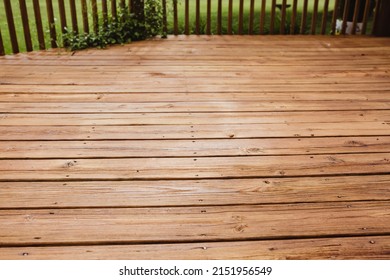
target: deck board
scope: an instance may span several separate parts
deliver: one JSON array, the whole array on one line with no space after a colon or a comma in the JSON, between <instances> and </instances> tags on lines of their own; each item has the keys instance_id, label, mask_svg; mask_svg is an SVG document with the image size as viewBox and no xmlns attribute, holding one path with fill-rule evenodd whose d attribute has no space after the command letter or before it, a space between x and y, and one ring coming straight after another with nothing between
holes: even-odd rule
<instances>
[{"instance_id":1,"label":"deck board","mask_svg":"<svg viewBox=\"0 0 390 280\"><path fill-rule=\"evenodd\" d=\"M59 49L0 57L0 259L389 259L390 252L390 38L325 36L171 36L167 40L155 39L106 49L69 52Z\"/></svg>"}]
</instances>

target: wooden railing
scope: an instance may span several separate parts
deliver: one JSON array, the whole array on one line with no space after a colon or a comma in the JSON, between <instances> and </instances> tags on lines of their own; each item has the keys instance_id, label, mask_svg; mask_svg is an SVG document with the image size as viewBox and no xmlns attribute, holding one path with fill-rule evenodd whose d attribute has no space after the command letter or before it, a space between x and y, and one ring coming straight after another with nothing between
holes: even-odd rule
<instances>
[{"instance_id":1,"label":"wooden railing","mask_svg":"<svg viewBox=\"0 0 390 280\"><path fill-rule=\"evenodd\" d=\"M336 23L338 18L342 20L340 34L345 34L347 30L347 21L351 21L352 27L351 35L356 33L356 27L361 25L361 34L370 34L375 29L376 17L382 0L235 0L161 0L162 5L163 25L163 33L174 34L298 34L336 34ZM118 8L128 6L130 10L143 16L143 0L0 0L0 35L0 55L7 53L15 53L37 49L55 48L60 45L60 35L66 31L90 33L97 32L99 24L105 21L109 16L116 17Z\"/></svg>"}]
</instances>

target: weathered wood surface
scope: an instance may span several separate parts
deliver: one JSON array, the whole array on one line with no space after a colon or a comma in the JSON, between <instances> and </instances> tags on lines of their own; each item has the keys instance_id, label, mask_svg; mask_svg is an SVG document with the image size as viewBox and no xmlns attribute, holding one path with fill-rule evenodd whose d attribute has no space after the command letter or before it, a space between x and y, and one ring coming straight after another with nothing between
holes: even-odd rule
<instances>
[{"instance_id":1,"label":"weathered wood surface","mask_svg":"<svg viewBox=\"0 0 390 280\"><path fill-rule=\"evenodd\" d=\"M234 260L241 259L256 260L261 259L290 260L303 259L307 260L324 259L338 259L357 260L368 259L389 260L390 238L386 236L369 236L367 237L328 238L258 241L226 242L165 244L151 245L126 245L84 246L63 246L11 248L0 248L0 259L51 259L54 255L58 259L68 260L73 259L81 260L88 259L98 260L105 259L141 260L139 259L162 260L168 259L173 260L195 260L200 259L217 260L222 258Z\"/></svg>"},{"instance_id":2,"label":"weathered wood surface","mask_svg":"<svg viewBox=\"0 0 390 280\"><path fill-rule=\"evenodd\" d=\"M285 37L176 36L163 40L150 40L102 50L89 50L70 53L60 49L0 57L0 259L389 259L390 253L390 38L301 36Z\"/></svg>"}]
</instances>

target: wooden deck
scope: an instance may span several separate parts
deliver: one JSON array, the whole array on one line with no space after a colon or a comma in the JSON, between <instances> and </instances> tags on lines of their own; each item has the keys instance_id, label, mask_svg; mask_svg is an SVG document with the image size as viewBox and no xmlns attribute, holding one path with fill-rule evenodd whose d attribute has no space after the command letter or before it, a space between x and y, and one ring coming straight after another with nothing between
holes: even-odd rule
<instances>
[{"instance_id":1,"label":"wooden deck","mask_svg":"<svg viewBox=\"0 0 390 280\"><path fill-rule=\"evenodd\" d=\"M390 39L357 37L287 36L199 36L179 37L113 47L106 50L89 50L71 53L57 50L0 57L0 259L390 259Z\"/></svg>"}]
</instances>

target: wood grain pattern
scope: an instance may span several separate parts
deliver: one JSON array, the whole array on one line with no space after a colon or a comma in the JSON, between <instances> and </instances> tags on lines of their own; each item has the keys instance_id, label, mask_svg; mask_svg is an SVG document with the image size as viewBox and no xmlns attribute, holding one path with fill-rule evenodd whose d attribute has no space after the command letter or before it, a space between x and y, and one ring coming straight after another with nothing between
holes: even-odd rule
<instances>
[{"instance_id":1,"label":"wood grain pattern","mask_svg":"<svg viewBox=\"0 0 390 280\"><path fill-rule=\"evenodd\" d=\"M388 236L371 236L365 237L332 238L262 241L194 243L147 245L121 245L101 246L37 247L15 248L0 248L0 259L22 260L35 259L60 259L67 260L71 259L82 260L88 259L95 260L107 259L120 260L137 260L141 259L154 260L164 260L168 259L177 260L220 260L222 255L227 260L256 260L260 259L281 260L332 260L336 259L355 260L369 259L388 260L389 256L390 241Z\"/></svg>"},{"instance_id":2,"label":"wood grain pattern","mask_svg":"<svg viewBox=\"0 0 390 280\"><path fill-rule=\"evenodd\" d=\"M369 176L353 176L282 178L201 180L149 181L81 181L71 182L67 181L51 182L0 182L0 209L38 209L45 208L49 209L106 207L156 207L224 205L241 205L293 203L344 202L363 201L389 201L389 191L390 175L371 175Z\"/></svg>"},{"instance_id":3,"label":"wood grain pattern","mask_svg":"<svg viewBox=\"0 0 390 280\"><path fill-rule=\"evenodd\" d=\"M220 206L157 208L141 208L69 209L25 210L2 210L0 216L0 224L7 223L7 227L0 227L0 246L31 245L77 245L81 243L86 243L91 245L105 243L131 243L158 242L171 243L181 241L230 241L254 239L265 239L293 237L295 238L324 236L328 237L340 235L348 236L373 235L390 232L390 203L386 202L364 202L300 204ZM320 219L321 226L317 225ZM301 227L304 220L305 226Z\"/></svg>"},{"instance_id":4,"label":"wood grain pattern","mask_svg":"<svg viewBox=\"0 0 390 280\"><path fill-rule=\"evenodd\" d=\"M376 137L351 137L323 138L319 137L303 138L246 139L239 139L231 138L227 139L189 140L145 140L141 141L133 140L122 141L118 140L104 141L5 141L0 141L0 153L3 159L39 158L107 158L114 157L118 158L141 157L182 157L233 156L276 155L319 154L376 153L390 152L390 138L386 136Z\"/></svg>"},{"instance_id":5,"label":"wood grain pattern","mask_svg":"<svg viewBox=\"0 0 390 280\"><path fill-rule=\"evenodd\" d=\"M389 38L304 36L189 36L177 35L98 50L93 49L69 53L61 49L0 57L0 259L340 259L389 259L390 211L390 43Z\"/></svg>"},{"instance_id":6,"label":"wood grain pattern","mask_svg":"<svg viewBox=\"0 0 390 280\"><path fill-rule=\"evenodd\" d=\"M99 180L174 179L219 178L241 178L262 177L309 176L359 174L387 174L390 168L390 153L371 154L321 155L249 157L229 157L207 158L196 157L190 158L176 158L108 159L83 159L71 160L67 159L55 160L1 160L1 168L0 181L15 181L22 180L26 181L43 180Z\"/></svg>"}]
</instances>

